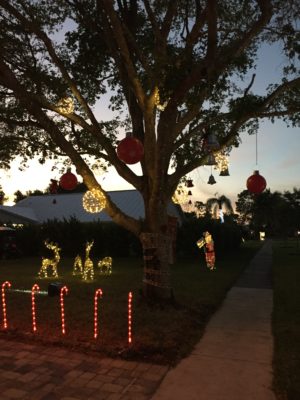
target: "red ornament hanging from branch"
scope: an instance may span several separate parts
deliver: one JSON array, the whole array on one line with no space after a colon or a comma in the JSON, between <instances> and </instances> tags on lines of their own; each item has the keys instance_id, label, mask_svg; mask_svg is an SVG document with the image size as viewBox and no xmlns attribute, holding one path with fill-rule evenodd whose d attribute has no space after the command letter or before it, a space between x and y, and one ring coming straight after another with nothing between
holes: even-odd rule
<instances>
[{"instance_id":1,"label":"red ornament hanging from branch","mask_svg":"<svg viewBox=\"0 0 300 400\"><path fill-rule=\"evenodd\" d=\"M127 134L126 132L126 137L119 142L117 149L117 155L120 160L127 164L133 164L137 163L141 161L144 154L144 150L143 145L137 138L133 137L132 132L128 132Z\"/></svg>"},{"instance_id":2,"label":"red ornament hanging from branch","mask_svg":"<svg viewBox=\"0 0 300 400\"><path fill-rule=\"evenodd\" d=\"M255 194L259 194L263 192L265 190L266 186L266 181L264 177L260 175L258 170L254 170L254 173L247 179L246 184L247 188L249 192ZM258 155L258 148L257 131L256 133L256 165L257 167Z\"/></svg>"},{"instance_id":3,"label":"red ornament hanging from branch","mask_svg":"<svg viewBox=\"0 0 300 400\"><path fill-rule=\"evenodd\" d=\"M75 189L78 183L77 177L71 172L71 168L68 168L66 173L61 176L60 181L59 183L61 188L65 190L71 190Z\"/></svg>"},{"instance_id":4,"label":"red ornament hanging from branch","mask_svg":"<svg viewBox=\"0 0 300 400\"><path fill-rule=\"evenodd\" d=\"M248 191L254 194L259 194L263 192L265 190L266 186L266 181L264 177L260 175L258 170L255 170L253 174L248 178L246 183Z\"/></svg>"}]
</instances>

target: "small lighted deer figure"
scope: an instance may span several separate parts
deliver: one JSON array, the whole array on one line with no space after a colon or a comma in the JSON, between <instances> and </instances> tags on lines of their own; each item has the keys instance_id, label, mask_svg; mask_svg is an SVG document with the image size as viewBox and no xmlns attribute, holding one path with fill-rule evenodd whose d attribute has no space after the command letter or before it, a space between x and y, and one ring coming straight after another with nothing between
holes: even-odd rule
<instances>
[{"instance_id":1,"label":"small lighted deer figure","mask_svg":"<svg viewBox=\"0 0 300 400\"><path fill-rule=\"evenodd\" d=\"M58 277L57 266L60 260L60 254L61 248L58 247L57 243L56 243L45 241L44 243L46 247L54 252L54 257L52 258L42 258L42 265L38 274L39 278L47 278L48 276L48 267L52 267L52 276L54 277Z\"/></svg>"},{"instance_id":2,"label":"small lighted deer figure","mask_svg":"<svg viewBox=\"0 0 300 400\"><path fill-rule=\"evenodd\" d=\"M94 276L94 272L93 261L90 259L89 254L92 247L94 243L94 241L92 241L86 243L85 256L85 260L83 268L83 272L82 276L83 280L88 280L88 277L90 277L90 280L93 280Z\"/></svg>"},{"instance_id":3,"label":"small lighted deer figure","mask_svg":"<svg viewBox=\"0 0 300 400\"><path fill-rule=\"evenodd\" d=\"M106 275L110 275L112 272L112 257L104 257L103 259L98 262L98 268L100 268L100 273Z\"/></svg>"},{"instance_id":4,"label":"small lighted deer figure","mask_svg":"<svg viewBox=\"0 0 300 400\"><path fill-rule=\"evenodd\" d=\"M83 271L83 265L82 260L79 254L75 258L73 266L73 273L71 274L75 275L79 274L82 275Z\"/></svg>"}]
</instances>

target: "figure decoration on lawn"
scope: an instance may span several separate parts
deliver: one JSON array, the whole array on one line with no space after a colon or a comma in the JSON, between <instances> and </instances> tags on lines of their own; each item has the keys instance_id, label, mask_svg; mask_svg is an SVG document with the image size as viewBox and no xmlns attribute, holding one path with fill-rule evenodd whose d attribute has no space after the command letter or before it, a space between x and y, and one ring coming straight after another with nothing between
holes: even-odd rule
<instances>
[{"instance_id":1,"label":"figure decoration on lawn","mask_svg":"<svg viewBox=\"0 0 300 400\"><path fill-rule=\"evenodd\" d=\"M79 254L75 258L73 266L73 270L72 274L75 275L82 275L83 271L83 265L82 260Z\"/></svg>"},{"instance_id":2,"label":"figure decoration on lawn","mask_svg":"<svg viewBox=\"0 0 300 400\"><path fill-rule=\"evenodd\" d=\"M104 257L103 259L98 262L98 267L100 270L100 274L107 275L111 275L112 271L112 257Z\"/></svg>"},{"instance_id":3,"label":"figure decoration on lawn","mask_svg":"<svg viewBox=\"0 0 300 400\"><path fill-rule=\"evenodd\" d=\"M54 252L54 257L52 258L42 258L42 265L38 274L39 278L47 278L48 276L48 267L52 267L52 276L54 277L58 277L57 266L60 260L60 254L61 248L58 247L57 243L49 242L46 240L44 243L46 247Z\"/></svg>"},{"instance_id":4,"label":"figure decoration on lawn","mask_svg":"<svg viewBox=\"0 0 300 400\"><path fill-rule=\"evenodd\" d=\"M211 234L207 231L203 233L203 238L199 239L196 243L199 248L203 247L205 255L207 266L210 270L214 270L216 269L215 264L215 258L214 243Z\"/></svg>"},{"instance_id":5,"label":"figure decoration on lawn","mask_svg":"<svg viewBox=\"0 0 300 400\"><path fill-rule=\"evenodd\" d=\"M82 279L86 281L87 280L89 279L92 280L94 279L94 270L93 261L90 259L89 254L94 243L94 241L92 241L86 243L85 256L85 260L84 264L83 269Z\"/></svg>"}]
</instances>

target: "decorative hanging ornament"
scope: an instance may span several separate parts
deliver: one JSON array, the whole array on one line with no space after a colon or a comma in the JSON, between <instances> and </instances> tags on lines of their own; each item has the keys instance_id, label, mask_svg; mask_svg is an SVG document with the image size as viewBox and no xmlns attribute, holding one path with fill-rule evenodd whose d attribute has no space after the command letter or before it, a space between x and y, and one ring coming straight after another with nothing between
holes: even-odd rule
<instances>
[{"instance_id":1,"label":"decorative hanging ornament","mask_svg":"<svg viewBox=\"0 0 300 400\"><path fill-rule=\"evenodd\" d=\"M87 212L92 213L97 213L104 209L106 205L106 199L104 195L101 190L95 189L94 189L87 191L83 196L83 207Z\"/></svg>"},{"instance_id":2,"label":"decorative hanging ornament","mask_svg":"<svg viewBox=\"0 0 300 400\"><path fill-rule=\"evenodd\" d=\"M215 156L213 154L209 154L207 159L207 163L206 161L205 165L212 166L217 164L216 161Z\"/></svg>"},{"instance_id":3,"label":"decorative hanging ornament","mask_svg":"<svg viewBox=\"0 0 300 400\"><path fill-rule=\"evenodd\" d=\"M214 176L211 174L209 177L208 182L207 183L211 185L216 184L216 182Z\"/></svg>"},{"instance_id":4,"label":"decorative hanging ornament","mask_svg":"<svg viewBox=\"0 0 300 400\"><path fill-rule=\"evenodd\" d=\"M220 147L220 145L216 135L213 133L208 133L210 134L206 134L203 141L203 147L204 151L208 153L214 151L218 150Z\"/></svg>"},{"instance_id":5,"label":"decorative hanging ornament","mask_svg":"<svg viewBox=\"0 0 300 400\"><path fill-rule=\"evenodd\" d=\"M133 164L137 163L141 161L144 154L144 149L143 145L140 140L134 137L133 136L132 132L127 132L125 138L119 142L117 149L117 155L120 160L127 164Z\"/></svg>"},{"instance_id":6,"label":"decorative hanging ornament","mask_svg":"<svg viewBox=\"0 0 300 400\"><path fill-rule=\"evenodd\" d=\"M187 179L186 183L186 187L190 188L194 187L193 180L191 179Z\"/></svg>"},{"instance_id":7,"label":"decorative hanging ornament","mask_svg":"<svg viewBox=\"0 0 300 400\"><path fill-rule=\"evenodd\" d=\"M266 181L264 177L260 175L258 170L255 170L253 174L248 178L246 183L248 191L254 194L259 194L263 192L265 190L266 186Z\"/></svg>"},{"instance_id":8,"label":"decorative hanging ornament","mask_svg":"<svg viewBox=\"0 0 300 400\"><path fill-rule=\"evenodd\" d=\"M66 173L62 175L60 179L59 184L61 187L62 188L66 190L71 190L75 189L78 183L77 177L71 172L71 168L68 168Z\"/></svg>"}]
</instances>

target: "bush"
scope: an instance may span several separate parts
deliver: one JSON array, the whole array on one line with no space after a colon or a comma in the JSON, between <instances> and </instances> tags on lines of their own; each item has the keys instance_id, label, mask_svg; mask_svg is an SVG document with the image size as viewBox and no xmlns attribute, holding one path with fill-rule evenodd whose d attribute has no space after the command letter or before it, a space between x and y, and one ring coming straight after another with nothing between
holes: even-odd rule
<instances>
[{"instance_id":1,"label":"bush","mask_svg":"<svg viewBox=\"0 0 300 400\"><path fill-rule=\"evenodd\" d=\"M50 255L45 247L44 242L46 240L57 242L62 249L61 255L64 256L74 257L79 254L84 257L85 249L85 244L87 241L94 240L94 245L91 251L91 256L116 256L123 257L137 255L141 255L141 247L137 238L131 233L119 226L113 223L104 223L100 222L84 223L79 222L76 218L62 221L52 220L40 225L26 225L16 231L16 234L18 246L24 256L39 256Z\"/></svg>"}]
</instances>

